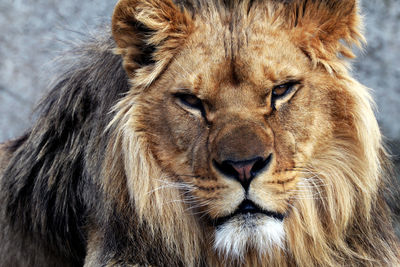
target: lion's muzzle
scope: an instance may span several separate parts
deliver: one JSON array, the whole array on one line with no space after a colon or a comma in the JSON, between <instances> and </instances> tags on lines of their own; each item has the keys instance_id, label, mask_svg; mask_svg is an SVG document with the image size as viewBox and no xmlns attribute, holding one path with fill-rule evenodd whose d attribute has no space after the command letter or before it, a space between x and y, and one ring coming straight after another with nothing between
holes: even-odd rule
<instances>
[{"instance_id":1,"label":"lion's muzzle","mask_svg":"<svg viewBox=\"0 0 400 267\"><path fill-rule=\"evenodd\" d=\"M243 187L247 191L252 180L262 173L268 170L273 157L271 146L272 140L262 128L255 123L244 122L240 125L235 127L229 126L224 127L217 135L213 146L214 156L212 164L217 173L228 178L237 180Z\"/></svg>"}]
</instances>

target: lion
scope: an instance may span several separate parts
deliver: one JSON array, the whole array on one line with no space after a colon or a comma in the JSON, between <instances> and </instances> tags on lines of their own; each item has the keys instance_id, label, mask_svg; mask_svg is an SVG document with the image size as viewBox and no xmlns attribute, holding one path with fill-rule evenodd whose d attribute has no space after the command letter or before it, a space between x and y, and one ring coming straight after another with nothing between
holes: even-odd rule
<instances>
[{"instance_id":1,"label":"lion","mask_svg":"<svg viewBox=\"0 0 400 267\"><path fill-rule=\"evenodd\" d=\"M0 266L339 266L400 266L399 242L394 229L399 206L397 188L373 109L373 101L368 89L351 77L349 59L354 58L353 48L364 43L358 0L254 0L232 1L222 0L119 0L112 16L112 29L75 48L70 59L61 65L66 67L42 102L36 123L19 138L2 144L0 148L0 240Z\"/></svg>"}]
</instances>

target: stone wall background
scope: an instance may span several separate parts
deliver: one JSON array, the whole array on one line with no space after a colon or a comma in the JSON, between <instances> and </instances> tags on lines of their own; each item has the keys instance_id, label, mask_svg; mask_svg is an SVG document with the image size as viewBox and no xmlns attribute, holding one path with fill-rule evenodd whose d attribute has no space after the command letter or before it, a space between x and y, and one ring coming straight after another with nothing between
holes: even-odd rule
<instances>
[{"instance_id":1,"label":"stone wall background","mask_svg":"<svg viewBox=\"0 0 400 267\"><path fill-rule=\"evenodd\" d=\"M34 106L45 92L50 81L52 70L52 62L68 45L94 31L99 25L108 24L116 1L85 0L0 0L0 141L18 136L31 124L34 119L31 114ZM381 127L395 155L400 155L400 6L399 0L362 0L362 9L365 16L366 34L368 45L364 52L360 52L354 67L354 75L367 86L374 89L373 93L377 106L377 116Z\"/></svg>"}]
</instances>

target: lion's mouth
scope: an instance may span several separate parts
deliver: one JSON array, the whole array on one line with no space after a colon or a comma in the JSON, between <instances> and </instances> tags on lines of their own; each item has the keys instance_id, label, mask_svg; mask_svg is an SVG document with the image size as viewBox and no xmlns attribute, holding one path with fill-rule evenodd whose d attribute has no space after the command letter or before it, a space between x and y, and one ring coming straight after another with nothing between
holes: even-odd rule
<instances>
[{"instance_id":1,"label":"lion's mouth","mask_svg":"<svg viewBox=\"0 0 400 267\"><path fill-rule=\"evenodd\" d=\"M244 215L248 217L261 216L267 216L276 219L282 222L285 216L285 215L281 213L265 210L256 205L255 203L247 199L242 202L234 212L226 216L217 218L213 220L213 224L216 228L217 227L222 225L233 218L240 215Z\"/></svg>"}]
</instances>

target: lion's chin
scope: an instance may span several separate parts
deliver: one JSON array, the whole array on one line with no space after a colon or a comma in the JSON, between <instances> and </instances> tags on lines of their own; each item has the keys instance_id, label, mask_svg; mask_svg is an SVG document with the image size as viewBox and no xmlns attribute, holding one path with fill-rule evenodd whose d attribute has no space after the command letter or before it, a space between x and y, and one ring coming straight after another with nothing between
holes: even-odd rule
<instances>
[{"instance_id":1,"label":"lion's chin","mask_svg":"<svg viewBox=\"0 0 400 267\"><path fill-rule=\"evenodd\" d=\"M240 260L244 257L249 250L255 250L260 256L266 253L271 253L274 248L279 247L283 249L285 233L284 230L283 221L260 213L252 214L251 212L246 214L237 214L216 228L215 237L214 248L222 256L228 258L234 258Z\"/></svg>"}]
</instances>

